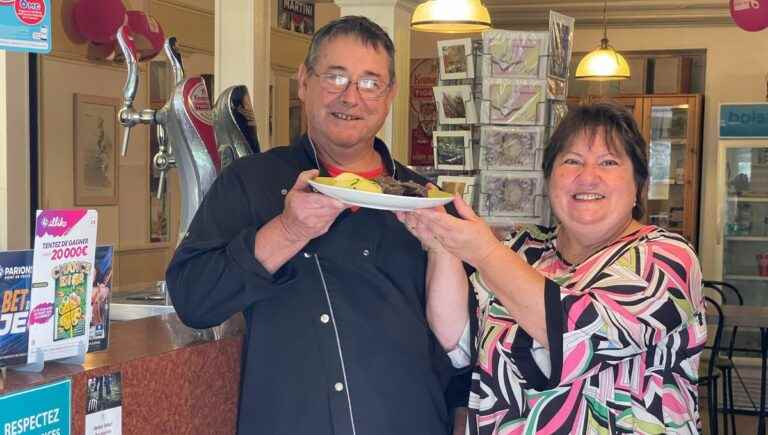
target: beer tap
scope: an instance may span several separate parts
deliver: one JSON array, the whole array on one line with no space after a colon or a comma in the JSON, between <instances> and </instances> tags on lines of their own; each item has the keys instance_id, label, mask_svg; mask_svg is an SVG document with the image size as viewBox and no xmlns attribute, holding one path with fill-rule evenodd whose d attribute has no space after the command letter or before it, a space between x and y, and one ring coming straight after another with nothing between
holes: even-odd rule
<instances>
[{"instance_id":1,"label":"beer tap","mask_svg":"<svg viewBox=\"0 0 768 435\"><path fill-rule=\"evenodd\" d=\"M182 239L199 205L218 172L219 157L214 138L211 109L205 82L199 76L185 79L180 57L175 47L175 38L169 38L165 43L164 50L172 69L174 77L173 89L165 105L161 109L155 110L147 109L138 111L133 108L133 103L139 83L136 48L126 26L121 26L117 35L119 45L123 53L128 71L128 77L125 84L123 106L119 113L119 121L125 128L123 148L126 153L130 129L137 124L151 124L156 126L158 146L158 151L153 158L153 165L160 173L158 194L161 195L167 184L167 171L174 166L179 170L181 196L181 214L178 240Z\"/></svg>"},{"instance_id":2,"label":"beer tap","mask_svg":"<svg viewBox=\"0 0 768 435\"><path fill-rule=\"evenodd\" d=\"M131 128L138 124L151 124L155 123L155 115L156 111L151 109L145 109L138 111L133 108L133 104L138 87L139 81L138 66L136 56L137 51L132 37L128 33L128 28L124 25L117 31L117 39L120 47L125 57L125 61L128 69L128 77L123 89L123 105L118 114L119 122L124 126L124 130L121 151L121 156L126 156L130 137Z\"/></svg>"}]
</instances>

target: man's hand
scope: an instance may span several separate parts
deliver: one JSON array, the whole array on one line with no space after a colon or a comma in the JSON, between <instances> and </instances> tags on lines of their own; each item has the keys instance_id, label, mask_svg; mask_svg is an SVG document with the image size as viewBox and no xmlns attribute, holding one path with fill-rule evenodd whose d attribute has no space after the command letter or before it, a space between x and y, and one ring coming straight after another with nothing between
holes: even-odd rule
<instances>
[{"instance_id":1,"label":"man's hand","mask_svg":"<svg viewBox=\"0 0 768 435\"><path fill-rule=\"evenodd\" d=\"M286 197L284 210L277 218L289 242L305 244L311 240L326 233L339 214L348 207L340 201L318 193L311 192L308 188L308 181L319 174L319 170L309 170L301 173Z\"/></svg>"}]
</instances>

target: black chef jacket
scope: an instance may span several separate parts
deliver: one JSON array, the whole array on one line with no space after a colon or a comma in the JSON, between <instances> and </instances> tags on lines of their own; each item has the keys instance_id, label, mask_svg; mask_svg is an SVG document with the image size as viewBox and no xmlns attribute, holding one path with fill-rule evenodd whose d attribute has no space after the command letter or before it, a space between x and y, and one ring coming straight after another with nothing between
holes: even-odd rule
<instances>
[{"instance_id":1,"label":"black chef jacket","mask_svg":"<svg viewBox=\"0 0 768 435\"><path fill-rule=\"evenodd\" d=\"M313 240L272 276L253 256L256 230L282 212L285 197L301 171L318 168L318 160L306 135L288 147L280 147L232 162L213 183L168 268L166 277L172 300L181 320L191 327L204 328L219 324L241 310L247 323L238 424L239 433L262 435L446 435L449 425L443 391L452 370L449 360L429 329L425 319L425 278L426 256L417 239L408 233L392 212L363 208L343 211L326 234ZM374 147L381 154L386 169L397 179L425 183L425 179L391 159L385 144L376 138Z\"/></svg>"}]
</instances>

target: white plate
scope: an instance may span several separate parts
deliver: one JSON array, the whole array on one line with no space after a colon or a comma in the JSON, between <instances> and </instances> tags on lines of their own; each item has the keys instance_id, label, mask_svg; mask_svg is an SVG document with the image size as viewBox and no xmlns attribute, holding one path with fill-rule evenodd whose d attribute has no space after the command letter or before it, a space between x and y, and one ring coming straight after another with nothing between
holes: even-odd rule
<instances>
[{"instance_id":1,"label":"white plate","mask_svg":"<svg viewBox=\"0 0 768 435\"><path fill-rule=\"evenodd\" d=\"M388 194L368 192L322 184L309 180L310 185L319 192L348 204L374 209L398 211L408 211L423 208L430 208L446 204L452 201L453 197L445 198L434 198L412 197Z\"/></svg>"}]
</instances>

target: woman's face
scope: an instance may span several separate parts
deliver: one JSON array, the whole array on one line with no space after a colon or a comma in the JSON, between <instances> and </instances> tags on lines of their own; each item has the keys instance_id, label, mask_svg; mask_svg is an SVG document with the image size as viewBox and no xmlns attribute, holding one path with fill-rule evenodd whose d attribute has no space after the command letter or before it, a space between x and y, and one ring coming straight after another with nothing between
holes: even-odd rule
<instances>
[{"instance_id":1,"label":"woman's face","mask_svg":"<svg viewBox=\"0 0 768 435\"><path fill-rule=\"evenodd\" d=\"M634 179L632 162L617 137L613 151L606 145L604 131L599 130L593 136L584 131L576 134L556 158L549 182L549 193L554 213L565 229L582 238L611 237L624 228L632 218L632 210L634 205L637 186Z\"/></svg>"}]
</instances>

